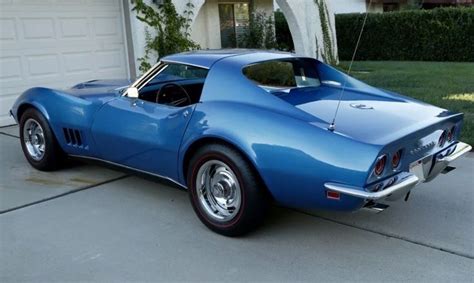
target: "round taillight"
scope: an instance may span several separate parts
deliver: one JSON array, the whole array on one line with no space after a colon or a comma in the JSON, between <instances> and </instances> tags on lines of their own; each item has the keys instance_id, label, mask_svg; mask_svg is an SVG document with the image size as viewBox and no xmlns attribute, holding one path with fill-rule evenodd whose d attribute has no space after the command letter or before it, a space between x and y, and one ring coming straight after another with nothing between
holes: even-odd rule
<instances>
[{"instance_id":1,"label":"round taillight","mask_svg":"<svg viewBox=\"0 0 474 283\"><path fill-rule=\"evenodd\" d=\"M375 165L374 170L375 175L380 176L383 172L385 167L387 156L385 155L381 155L377 160Z\"/></svg>"},{"instance_id":2,"label":"round taillight","mask_svg":"<svg viewBox=\"0 0 474 283\"><path fill-rule=\"evenodd\" d=\"M438 146L443 147L446 141L447 132L445 129L445 132L444 130L439 138L438 142Z\"/></svg>"},{"instance_id":3,"label":"round taillight","mask_svg":"<svg viewBox=\"0 0 474 283\"><path fill-rule=\"evenodd\" d=\"M449 142L451 142L454 138L455 134L456 126L453 126L448 133L448 137L447 137Z\"/></svg>"},{"instance_id":4,"label":"round taillight","mask_svg":"<svg viewBox=\"0 0 474 283\"><path fill-rule=\"evenodd\" d=\"M399 166L401 159L402 152L403 151L399 150L394 154L393 155L391 160L392 168L396 169L394 168L397 168Z\"/></svg>"}]
</instances>

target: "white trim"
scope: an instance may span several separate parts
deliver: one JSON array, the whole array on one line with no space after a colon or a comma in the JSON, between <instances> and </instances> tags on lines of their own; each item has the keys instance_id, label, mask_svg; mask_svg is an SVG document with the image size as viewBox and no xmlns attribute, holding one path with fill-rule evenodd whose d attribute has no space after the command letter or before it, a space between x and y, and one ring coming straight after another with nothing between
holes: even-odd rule
<instances>
[{"instance_id":1,"label":"white trim","mask_svg":"<svg viewBox=\"0 0 474 283\"><path fill-rule=\"evenodd\" d=\"M131 30L130 11L129 0L122 0L121 8L122 20L123 30L125 49L128 65L127 63L128 69L128 78L135 77L137 75L134 50L133 45L133 40Z\"/></svg>"}]
</instances>

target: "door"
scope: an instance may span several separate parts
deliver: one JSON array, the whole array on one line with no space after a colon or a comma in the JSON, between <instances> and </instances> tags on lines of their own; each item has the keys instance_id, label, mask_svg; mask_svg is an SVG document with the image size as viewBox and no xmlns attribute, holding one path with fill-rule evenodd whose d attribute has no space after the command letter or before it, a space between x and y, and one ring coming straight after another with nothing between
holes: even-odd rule
<instances>
[{"instance_id":1,"label":"door","mask_svg":"<svg viewBox=\"0 0 474 283\"><path fill-rule=\"evenodd\" d=\"M234 3L230 4L218 4L219 12L220 27L221 39L221 48L232 48L241 47L242 43L241 42L244 35L249 26L249 3Z\"/></svg>"},{"instance_id":2,"label":"door","mask_svg":"<svg viewBox=\"0 0 474 283\"><path fill-rule=\"evenodd\" d=\"M9 118L8 111L17 97L26 89L36 86L42 86L56 88L64 88L72 86L80 82L96 79L115 79L128 77L128 65L126 53L122 0L61 0L25 1L3 0L0 5L0 125L13 124L13 119Z\"/></svg>"},{"instance_id":3,"label":"door","mask_svg":"<svg viewBox=\"0 0 474 283\"><path fill-rule=\"evenodd\" d=\"M157 66L133 84L139 92L138 97L134 98L125 96L119 97L105 104L95 115L91 130L99 157L105 160L175 179L177 179L177 158L182 137L196 105L199 101L208 70L198 67L175 63L164 63Z\"/></svg>"},{"instance_id":4,"label":"door","mask_svg":"<svg viewBox=\"0 0 474 283\"><path fill-rule=\"evenodd\" d=\"M235 48L236 46L235 20L234 19L234 8L233 4L219 4L220 31L221 35L221 48Z\"/></svg>"},{"instance_id":5,"label":"door","mask_svg":"<svg viewBox=\"0 0 474 283\"><path fill-rule=\"evenodd\" d=\"M102 159L141 170L176 179L177 171L177 155L183 134L195 105L183 107L174 107L126 97L119 97L103 106L96 115L92 127L92 131L99 157Z\"/></svg>"}]
</instances>

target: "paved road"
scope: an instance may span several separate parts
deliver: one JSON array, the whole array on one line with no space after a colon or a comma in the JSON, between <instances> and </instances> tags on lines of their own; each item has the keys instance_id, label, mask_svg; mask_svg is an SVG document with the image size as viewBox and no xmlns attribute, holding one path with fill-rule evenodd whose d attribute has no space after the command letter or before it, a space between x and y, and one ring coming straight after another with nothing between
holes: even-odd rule
<instances>
[{"instance_id":1,"label":"paved road","mask_svg":"<svg viewBox=\"0 0 474 283\"><path fill-rule=\"evenodd\" d=\"M342 214L314 211L298 211L277 207L272 209L265 225L256 232L241 238L228 238L211 233L196 218L189 204L186 192L156 182L93 166L80 166L53 173L38 172L30 168L24 160L19 145L16 127L0 128L0 255L0 282L35 281L177 281L246 281L250 280L293 281L413 281L442 282L451 281L474 282L474 205L474 185L472 175L474 171L474 153L456 163L458 169L416 189L408 202L395 203L388 211L375 215L366 213Z\"/></svg>"}]
</instances>

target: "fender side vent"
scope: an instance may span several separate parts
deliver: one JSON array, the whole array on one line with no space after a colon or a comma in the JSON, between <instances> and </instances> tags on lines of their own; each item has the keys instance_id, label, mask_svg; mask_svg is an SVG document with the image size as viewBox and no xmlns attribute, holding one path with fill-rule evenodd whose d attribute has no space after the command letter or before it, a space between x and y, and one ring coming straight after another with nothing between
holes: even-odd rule
<instances>
[{"instance_id":1,"label":"fender side vent","mask_svg":"<svg viewBox=\"0 0 474 283\"><path fill-rule=\"evenodd\" d=\"M75 129L67 128L63 128L64 137L66 142L68 145L81 147L86 146L83 144L83 140L81 136L81 132L79 130Z\"/></svg>"}]
</instances>

